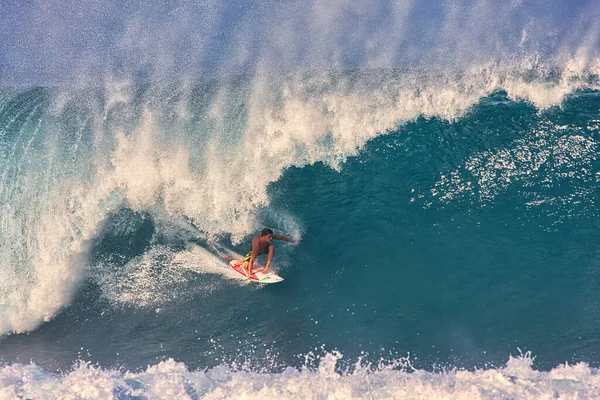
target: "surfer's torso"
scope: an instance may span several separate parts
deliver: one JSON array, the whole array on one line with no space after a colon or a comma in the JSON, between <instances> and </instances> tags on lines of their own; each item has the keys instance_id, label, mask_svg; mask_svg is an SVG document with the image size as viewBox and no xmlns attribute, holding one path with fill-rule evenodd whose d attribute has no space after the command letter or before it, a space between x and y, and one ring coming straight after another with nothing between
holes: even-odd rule
<instances>
[{"instance_id":1,"label":"surfer's torso","mask_svg":"<svg viewBox=\"0 0 600 400\"><path fill-rule=\"evenodd\" d=\"M261 240L258 245L260 246L258 251L257 256L265 254L265 255L269 253L269 248L272 244L269 242L264 242L264 244ZM244 258L244 261L248 261L251 259L252 249L250 249L250 250ZM260 235L256 237L260 238Z\"/></svg>"}]
</instances>

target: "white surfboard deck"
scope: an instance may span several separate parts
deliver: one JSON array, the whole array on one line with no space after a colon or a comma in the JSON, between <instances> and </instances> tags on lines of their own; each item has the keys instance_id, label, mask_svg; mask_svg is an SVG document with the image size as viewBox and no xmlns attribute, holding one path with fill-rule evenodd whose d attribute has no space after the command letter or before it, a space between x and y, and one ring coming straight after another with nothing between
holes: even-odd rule
<instances>
[{"instance_id":1,"label":"white surfboard deck","mask_svg":"<svg viewBox=\"0 0 600 400\"><path fill-rule=\"evenodd\" d=\"M253 270L252 274L249 280L254 282L261 283L277 283L283 281L284 279L277 275L271 272L264 274L262 272ZM247 279L248 278L247 271L240 265L236 263L236 261L229 258L225 258L228 262L230 267L241 275Z\"/></svg>"}]
</instances>

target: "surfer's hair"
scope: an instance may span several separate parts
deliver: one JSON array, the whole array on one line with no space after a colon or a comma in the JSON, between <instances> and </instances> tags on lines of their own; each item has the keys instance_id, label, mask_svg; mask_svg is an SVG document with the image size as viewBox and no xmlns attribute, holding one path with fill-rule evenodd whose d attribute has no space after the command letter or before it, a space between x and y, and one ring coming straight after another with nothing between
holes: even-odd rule
<instances>
[{"instance_id":1,"label":"surfer's hair","mask_svg":"<svg viewBox=\"0 0 600 400\"><path fill-rule=\"evenodd\" d=\"M264 228L261 233L261 236L273 235L273 231L269 228Z\"/></svg>"}]
</instances>

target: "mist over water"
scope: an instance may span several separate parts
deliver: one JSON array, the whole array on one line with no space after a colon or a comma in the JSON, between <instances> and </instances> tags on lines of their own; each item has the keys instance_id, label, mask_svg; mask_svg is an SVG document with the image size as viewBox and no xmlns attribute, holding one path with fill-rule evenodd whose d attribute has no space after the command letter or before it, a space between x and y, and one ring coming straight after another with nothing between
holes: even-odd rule
<instances>
[{"instance_id":1,"label":"mist over water","mask_svg":"<svg viewBox=\"0 0 600 400\"><path fill-rule=\"evenodd\" d=\"M504 63L538 62L563 63L575 58L580 68L593 61L598 55L598 8L593 1L557 2L550 5L543 1L528 2L514 1L498 3L486 1L382 2L375 6L369 2L331 1L327 2L305 1L230 2L208 1L199 4L159 1L148 4L144 2L83 1L75 4L51 2L20 4L6 2L1 6L3 30L0 48L4 84L11 83L100 85L114 77L131 80L170 82L214 75L226 76L284 70L370 68L465 68L499 62Z\"/></svg>"},{"instance_id":2,"label":"mist over water","mask_svg":"<svg viewBox=\"0 0 600 400\"><path fill-rule=\"evenodd\" d=\"M0 355L3 387L10 396L38 396L38 389L26 386L22 377L32 373L39 385L50 385L57 396L77 396L63 383L70 379L88 383L96 372L113 383L112 396L167 395L159 381L164 374L181 379L182 396L208 396L229 380L260 382L266 374L277 381L268 393L231 386L228 396L302 397L301 382L312 382L313 391L367 397L358 387L373 378L374 397L403 397L392 386L421 387L432 374L436 395L443 396L462 385L485 386L480 372L428 373L438 365L471 369L477 367L510 383L492 387L510 396L533 397L556 389L554 379L571 379L583 388L564 392L596 395L595 297L597 212L600 49L599 7L592 2L569 3L461 1L372 3L368 2L153 2L52 2L0 5L0 230ZM250 236L265 226L303 240L300 246L277 245L276 266L286 281L266 288L241 281L220 261L220 250L238 256L246 252ZM509 359L520 348L532 349L546 373L534 369L531 354ZM338 373L361 358L380 367L359 367ZM321 382L331 376L341 379L339 388ZM55 370L72 371L61 377L49 373ZM82 358L100 365L74 364ZM242 364L251 375L237 371Z\"/></svg>"}]
</instances>

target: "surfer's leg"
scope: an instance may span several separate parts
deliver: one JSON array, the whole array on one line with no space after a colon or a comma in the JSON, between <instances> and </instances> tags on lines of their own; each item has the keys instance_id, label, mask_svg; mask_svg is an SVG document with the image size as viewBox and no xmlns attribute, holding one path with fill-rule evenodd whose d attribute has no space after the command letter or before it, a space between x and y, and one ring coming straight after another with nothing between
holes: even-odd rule
<instances>
[{"instance_id":1,"label":"surfer's leg","mask_svg":"<svg viewBox=\"0 0 600 400\"><path fill-rule=\"evenodd\" d=\"M238 260L235 260L235 265L242 266L242 268L247 269L248 263L250 260L250 254L247 255L247 256L242 259Z\"/></svg>"},{"instance_id":2,"label":"surfer's leg","mask_svg":"<svg viewBox=\"0 0 600 400\"><path fill-rule=\"evenodd\" d=\"M241 263L241 268L243 269L247 276L249 276L248 272L249 262L250 261L243 260L242 265Z\"/></svg>"}]
</instances>

